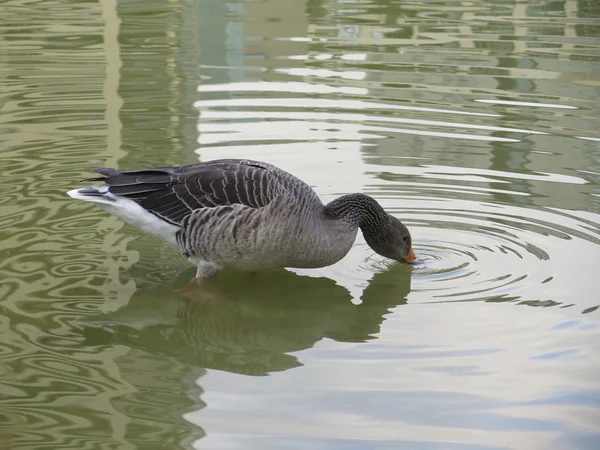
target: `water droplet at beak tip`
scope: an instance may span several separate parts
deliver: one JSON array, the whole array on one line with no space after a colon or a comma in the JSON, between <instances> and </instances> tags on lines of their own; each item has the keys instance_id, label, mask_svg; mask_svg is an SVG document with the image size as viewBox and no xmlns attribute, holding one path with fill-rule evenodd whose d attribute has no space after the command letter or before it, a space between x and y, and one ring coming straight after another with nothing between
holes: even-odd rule
<instances>
[{"instance_id":1,"label":"water droplet at beak tip","mask_svg":"<svg viewBox=\"0 0 600 450\"><path fill-rule=\"evenodd\" d=\"M402 261L404 263L412 266L414 265L418 265L422 263L422 261L417 259L412 260L408 260L406 259Z\"/></svg>"}]
</instances>

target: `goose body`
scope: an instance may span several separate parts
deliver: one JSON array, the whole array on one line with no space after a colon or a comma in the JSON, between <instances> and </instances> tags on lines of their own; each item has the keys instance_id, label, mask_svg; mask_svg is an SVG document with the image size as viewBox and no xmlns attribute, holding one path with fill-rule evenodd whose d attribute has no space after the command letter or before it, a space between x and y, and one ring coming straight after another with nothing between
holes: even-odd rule
<instances>
[{"instance_id":1,"label":"goose body","mask_svg":"<svg viewBox=\"0 0 600 450\"><path fill-rule=\"evenodd\" d=\"M328 266L342 259L353 245L360 227L368 243L379 254L397 260L414 260L409 232L400 221L387 214L375 200L363 194L349 194L324 205L312 188L298 178L270 164L252 160L226 159L185 166L120 171L115 169L95 169L101 176L83 181L103 181L103 185L71 190L67 193L73 198L97 203L111 213L147 233L164 240L198 267L197 280L213 276L227 266L252 271L281 267L312 268Z\"/></svg>"}]
</instances>

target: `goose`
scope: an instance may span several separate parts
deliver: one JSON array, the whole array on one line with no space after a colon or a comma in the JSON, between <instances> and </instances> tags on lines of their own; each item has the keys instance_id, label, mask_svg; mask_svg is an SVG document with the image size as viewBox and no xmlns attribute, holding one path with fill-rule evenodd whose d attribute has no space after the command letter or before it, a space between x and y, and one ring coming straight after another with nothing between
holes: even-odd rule
<instances>
[{"instance_id":1,"label":"goose","mask_svg":"<svg viewBox=\"0 0 600 450\"><path fill-rule=\"evenodd\" d=\"M226 267L255 271L282 267L301 268L318 268L330 265L342 259L350 250L360 228L368 245L379 255L396 261L417 263L408 229L401 221L386 212L376 200L362 193L344 195L324 205L313 189L297 177L271 164L247 159L220 159L184 166L123 170L100 168L91 170L101 176L81 180L87 182L103 182L103 184L67 191L71 198L95 203L124 221L164 241L198 267L196 274L186 287L197 286L202 280L215 276Z\"/></svg>"}]
</instances>

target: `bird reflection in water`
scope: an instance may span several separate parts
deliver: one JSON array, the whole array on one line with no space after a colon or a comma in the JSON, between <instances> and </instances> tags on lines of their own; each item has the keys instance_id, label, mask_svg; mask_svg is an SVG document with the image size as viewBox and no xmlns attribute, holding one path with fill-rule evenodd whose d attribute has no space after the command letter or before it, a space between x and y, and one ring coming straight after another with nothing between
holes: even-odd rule
<instances>
[{"instance_id":1,"label":"bird reflection in water","mask_svg":"<svg viewBox=\"0 0 600 450\"><path fill-rule=\"evenodd\" d=\"M136 292L126 306L114 312L88 318L84 329L85 343L89 346L119 344L203 368L257 376L301 366L301 362L292 353L311 348L320 340L327 338L342 342L364 342L376 338L385 316L392 308L406 303L410 287L412 266L393 264L385 271L375 275L365 290L358 305L352 303L350 293L330 279L301 276L283 269L252 274L227 271L210 281L211 301L182 302L174 291L180 281ZM180 277L189 276L186 270Z\"/></svg>"}]
</instances>

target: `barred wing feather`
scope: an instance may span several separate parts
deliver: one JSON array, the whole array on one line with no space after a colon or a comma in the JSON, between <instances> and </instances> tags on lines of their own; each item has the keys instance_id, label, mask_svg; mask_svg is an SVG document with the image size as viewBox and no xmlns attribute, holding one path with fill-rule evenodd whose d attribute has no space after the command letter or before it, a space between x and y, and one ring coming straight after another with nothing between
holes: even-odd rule
<instances>
[{"instance_id":1,"label":"barred wing feather","mask_svg":"<svg viewBox=\"0 0 600 450\"><path fill-rule=\"evenodd\" d=\"M197 209L239 204L255 208L267 206L276 196L286 191L294 191L292 184L298 183L310 191L313 191L301 181L270 165L253 161L237 160L217 160L206 163L180 167L171 167L137 170L95 169L102 177L92 178L87 181L104 181L109 187L109 192L135 201L146 210L172 224L181 226L183 219Z\"/></svg>"}]
</instances>

